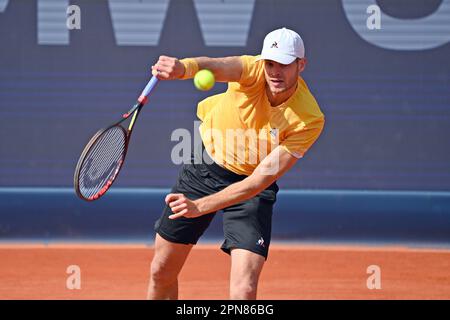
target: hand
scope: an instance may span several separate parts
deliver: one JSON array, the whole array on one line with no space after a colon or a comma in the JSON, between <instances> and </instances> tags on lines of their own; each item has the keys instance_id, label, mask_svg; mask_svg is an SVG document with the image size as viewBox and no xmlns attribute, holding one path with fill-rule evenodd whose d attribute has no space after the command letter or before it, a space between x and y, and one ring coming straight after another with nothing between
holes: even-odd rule
<instances>
[{"instance_id":1,"label":"hand","mask_svg":"<svg viewBox=\"0 0 450 320\"><path fill-rule=\"evenodd\" d=\"M152 74L161 80L169 80L180 79L184 75L185 71L185 67L177 58L165 56L160 56L158 62L152 66Z\"/></svg>"},{"instance_id":2,"label":"hand","mask_svg":"<svg viewBox=\"0 0 450 320\"><path fill-rule=\"evenodd\" d=\"M186 197L182 194L168 194L165 199L166 204L169 206L174 214L170 215L168 219L175 219L180 217L193 218L203 215L205 213L201 213L196 203Z\"/></svg>"}]
</instances>

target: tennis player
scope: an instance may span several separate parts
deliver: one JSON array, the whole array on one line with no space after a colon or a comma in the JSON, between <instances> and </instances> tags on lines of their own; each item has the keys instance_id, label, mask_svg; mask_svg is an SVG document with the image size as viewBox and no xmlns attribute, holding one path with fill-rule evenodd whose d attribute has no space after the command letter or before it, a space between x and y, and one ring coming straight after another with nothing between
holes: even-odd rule
<instances>
[{"instance_id":1,"label":"tennis player","mask_svg":"<svg viewBox=\"0 0 450 320\"><path fill-rule=\"evenodd\" d=\"M192 79L198 70L207 69L213 72L217 81L228 83L228 90L224 93L206 98L198 104L197 115L202 122L199 129L204 151L201 163L195 160L196 154L191 155L191 163L184 164L172 192L165 197L166 206L156 225L155 254L152 260L148 299L178 299L178 276L190 251L207 228L218 210L223 210L223 221L224 239L221 249L231 256L230 299L256 299L258 280L268 254L271 237L272 212L278 190L276 181L300 159L319 137L324 125L324 116L305 82L300 76L306 65L304 44L300 36L292 30L282 28L271 32L265 37L261 54L257 56L248 55L219 58L198 57L179 60L173 57L161 56L151 71L161 80ZM246 139L239 139L239 134L256 139L258 143L251 143ZM230 133L238 133L229 141ZM234 145L234 137L239 141Z\"/></svg>"}]
</instances>

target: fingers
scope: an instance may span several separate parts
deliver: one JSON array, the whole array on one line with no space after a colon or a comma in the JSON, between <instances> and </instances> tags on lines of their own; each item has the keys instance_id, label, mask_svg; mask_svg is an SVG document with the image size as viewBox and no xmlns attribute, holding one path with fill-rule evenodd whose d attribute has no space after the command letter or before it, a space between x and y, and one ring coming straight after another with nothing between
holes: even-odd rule
<instances>
[{"instance_id":1,"label":"fingers","mask_svg":"<svg viewBox=\"0 0 450 320\"><path fill-rule=\"evenodd\" d=\"M177 206L171 207L171 209L173 213L177 213L181 211L182 210L187 208L187 203L183 203Z\"/></svg>"},{"instance_id":2,"label":"fingers","mask_svg":"<svg viewBox=\"0 0 450 320\"><path fill-rule=\"evenodd\" d=\"M165 80L169 79L170 75L169 72L165 71L161 66L159 66L156 65L151 67L152 69L152 75L157 77L157 78L161 80Z\"/></svg>"},{"instance_id":3,"label":"fingers","mask_svg":"<svg viewBox=\"0 0 450 320\"><path fill-rule=\"evenodd\" d=\"M160 56L159 57L159 61L167 61L165 62L169 61L173 61L175 58L163 55L162 55Z\"/></svg>"},{"instance_id":4,"label":"fingers","mask_svg":"<svg viewBox=\"0 0 450 320\"><path fill-rule=\"evenodd\" d=\"M183 216L183 215L187 213L187 209L182 210L181 212L174 214L171 215L167 218L172 219L176 219Z\"/></svg>"},{"instance_id":5,"label":"fingers","mask_svg":"<svg viewBox=\"0 0 450 320\"><path fill-rule=\"evenodd\" d=\"M175 62L170 60L169 57L161 56L158 61L153 67L152 65L152 74L157 77L161 79L170 79L174 69L175 63Z\"/></svg>"},{"instance_id":6,"label":"fingers","mask_svg":"<svg viewBox=\"0 0 450 320\"><path fill-rule=\"evenodd\" d=\"M168 204L172 211L172 212L177 213L182 210L187 208L188 205L187 202L188 199L182 194L171 194L167 195L165 200L166 204Z\"/></svg>"},{"instance_id":7,"label":"fingers","mask_svg":"<svg viewBox=\"0 0 450 320\"><path fill-rule=\"evenodd\" d=\"M165 80L178 79L180 76L180 63L177 58L170 57L166 56L160 56L156 64L151 67L152 71L152 75L156 76L159 80Z\"/></svg>"},{"instance_id":8,"label":"fingers","mask_svg":"<svg viewBox=\"0 0 450 320\"><path fill-rule=\"evenodd\" d=\"M173 209L173 208L182 204L183 203L185 203L185 201L183 197L181 197L176 200L172 201L168 203L169 207Z\"/></svg>"},{"instance_id":9,"label":"fingers","mask_svg":"<svg viewBox=\"0 0 450 320\"><path fill-rule=\"evenodd\" d=\"M179 193L172 193L168 194L165 198L165 203L168 204L179 199L179 198L184 197L184 195Z\"/></svg>"},{"instance_id":10,"label":"fingers","mask_svg":"<svg viewBox=\"0 0 450 320\"><path fill-rule=\"evenodd\" d=\"M159 75L160 71L158 70L156 66L152 66L151 69L152 75L157 77L158 79L160 78Z\"/></svg>"},{"instance_id":11,"label":"fingers","mask_svg":"<svg viewBox=\"0 0 450 320\"><path fill-rule=\"evenodd\" d=\"M171 208L171 210L174 214L170 215L169 218L172 219L176 219L188 213L188 198L185 197L184 194L175 194L171 193L166 196L165 199L166 204Z\"/></svg>"}]
</instances>

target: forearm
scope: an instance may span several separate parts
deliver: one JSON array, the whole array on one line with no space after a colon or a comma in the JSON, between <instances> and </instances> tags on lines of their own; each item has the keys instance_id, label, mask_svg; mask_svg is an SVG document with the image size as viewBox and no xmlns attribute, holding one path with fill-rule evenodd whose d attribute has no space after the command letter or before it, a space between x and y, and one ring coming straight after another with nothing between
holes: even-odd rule
<instances>
[{"instance_id":1,"label":"forearm","mask_svg":"<svg viewBox=\"0 0 450 320\"><path fill-rule=\"evenodd\" d=\"M293 156L283 149L279 147L277 147L259 164L252 174L243 180L230 185L221 191L194 201L198 207L199 211L205 214L210 213L249 199L255 196L267 188L293 166L298 159Z\"/></svg>"},{"instance_id":2,"label":"forearm","mask_svg":"<svg viewBox=\"0 0 450 320\"><path fill-rule=\"evenodd\" d=\"M208 69L213 72L216 81L223 82L236 82L240 80L243 69L241 58L237 56L218 58L201 57L178 59L174 57L160 56L157 62L152 67L152 74L161 80L192 79L199 70L204 69Z\"/></svg>"},{"instance_id":3,"label":"forearm","mask_svg":"<svg viewBox=\"0 0 450 320\"><path fill-rule=\"evenodd\" d=\"M232 184L220 191L211 195L199 199L194 201L203 214L211 213L249 199L257 195L272 183L272 179L255 179L251 176L250 176L243 180Z\"/></svg>"},{"instance_id":4,"label":"forearm","mask_svg":"<svg viewBox=\"0 0 450 320\"><path fill-rule=\"evenodd\" d=\"M239 81L241 76L242 70L242 63L239 57L234 56L232 57L215 58L205 57L199 57L183 59L181 61L185 68L185 72L184 79L192 78L197 70L208 69L214 74L216 81L221 82L234 82ZM190 60L194 60L195 64L193 65L185 62Z\"/></svg>"},{"instance_id":5,"label":"forearm","mask_svg":"<svg viewBox=\"0 0 450 320\"><path fill-rule=\"evenodd\" d=\"M190 218L194 218L206 214L211 213L249 199L255 196L268 187L280 177L295 164L298 159L282 148L277 147L259 164L252 174L243 180L233 184L218 192L208 196L195 200L191 200L182 194L169 194L165 200L174 214L169 216L170 219L176 219L182 216Z\"/></svg>"}]
</instances>

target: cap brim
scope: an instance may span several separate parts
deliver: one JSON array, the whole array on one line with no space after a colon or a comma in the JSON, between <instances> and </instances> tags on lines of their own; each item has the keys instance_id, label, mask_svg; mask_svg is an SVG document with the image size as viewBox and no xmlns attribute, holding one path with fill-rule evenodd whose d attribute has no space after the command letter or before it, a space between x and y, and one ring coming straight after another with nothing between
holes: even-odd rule
<instances>
[{"instance_id":1,"label":"cap brim","mask_svg":"<svg viewBox=\"0 0 450 320\"><path fill-rule=\"evenodd\" d=\"M290 64L295 61L297 57L291 55L281 54L278 52L265 52L261 54L259 58L257 58L257 61L262 60L270 60L286 65Z\"/></svg>"}]
</instances>

